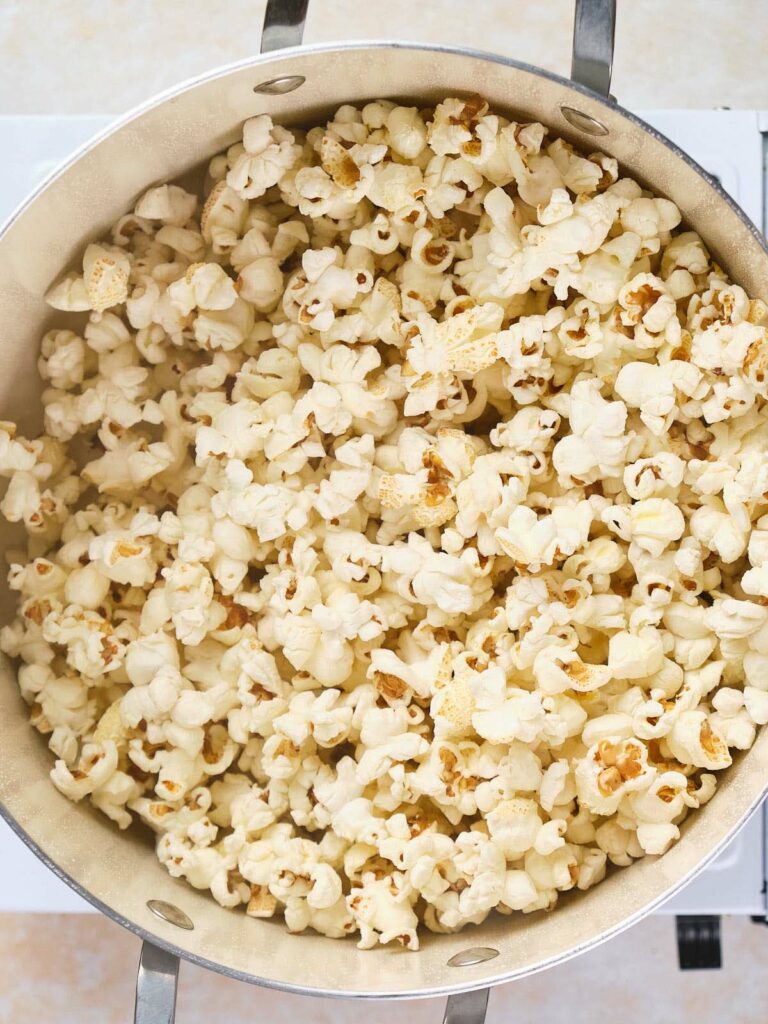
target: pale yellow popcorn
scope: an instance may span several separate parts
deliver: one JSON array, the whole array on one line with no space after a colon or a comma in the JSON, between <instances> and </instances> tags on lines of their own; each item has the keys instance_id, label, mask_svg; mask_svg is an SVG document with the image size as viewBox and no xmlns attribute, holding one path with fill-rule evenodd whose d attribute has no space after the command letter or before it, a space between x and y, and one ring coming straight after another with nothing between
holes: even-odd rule
<instances>
[{"instance_id":1,"label":"pale yellow popcorn","mask_svg":"<svg viewBox=\"0 0 768 1024\"><path fill-rule=\"evenodd\" d=\"M374 875L363 874L361 888L355 889L346 898L347 907L362 933L358 946L363 949L370 948L379 943L383 944L395 940L410 949L419 949L416 928L418 921L410 900L399 893L394 876L377 880Z\"/></svg>"},{"instance_id":2,"label":"pale yellow popcorn","mask_svg":"<svg viewBox=\"0 0 768 1024\"><path fill-rule=\"evenodd\" d=\"M214 590L210 575L203 565L192 563L177 562L161 571L165 581L165 595L174 629L179 640L187 645L194 646L201 642L207 632L222 622L226 615L220 605L212 605Z\"/></svg>"},{"instance_id":3,"label":"pale yellow popcorn","mask_svg":"<svg viewBox=\"0 0 768 1024\"><path fill-rule=\"evenodd\" d=\"M630 506L613 506L604 510L601 517L607 526L624 540L631 541L650 554L657 557L662 554L669 544L679 539L685 531L685 520L683 514L673 502L666 498L647 498L638 501Z\"/></svg>"},{"instance_id":4,"label":"pale yellow popcorn","mask_svg":"<svg viewBox=\"0 0 768 1024\"><path fill-rule=\"evenodd\" d=\"M85 371L86 351L83 339L70 331L49 331L44 335L41 345L41 355L38 361L38 369L42 378L50 381L52 386L59 389L68 390L78 384L82 383Z\"/></svg>"},{"instance_id":5,"label":"pale yellow popcorn","mask_svg":"<svg viewBox=\"0 0 768 1024\"><path fill-rule=\"evenodd\" d=\"M539 891L545 893L549 890L557 890L566 891L574 887L575 881L578 877L578 863L574 850L568 843L546 856L539 853L535 850L529 851L526 855L524 861L525 869Z\"/></svg>"},{"instance_id":6,"label":"pale yellow popcorn","mask_svg":"<svg viewBox=\"0 0 768 1024\"><path fill-rule=\"evenodd\" d=\"M157 565L152 556L149 538L136 536L128 532L115 531L102 534L91 541L88 550L89 557L104 575L115 582L137 586L145 585L154 580L157 570Z\"/></svg>"},{"instance_id":7,"label":"pale yellow popcorn","mask_svg":"<svg viewBox=\"0 0 768 1024\"><path fill-rule=\"evenodd\" d=\"M633 362L623 365L616 379L615 386L616 392L630 409L639 409L642 421L654 434L661 435L668 429L671 424L676 407L674 386L667 367L656 364Z\"/></svg>"},{"instance_id":8,"label":"pale yellow popcorn","mask_svg":"<svg viewBox=\"0 0 768 1024\"><path fill-rule=\"evenodd\" d=\"M627 795L645 789L654 779L657 770L648 763L646 745L635 738L616 741L609 738L599 742L589 749L585 757L579 761L575 769L576 787L580 803L595 813L606 816L614 813Z\"/></svg>"},{"instance_id":9,"label":"pale yellow popcorn","mask_svg":"<svg viewBox=\"0 0 768 1024\"><path fill-rule=\"evenodd\" d=\"M171 666L178 669L180 664L177 645L173 638L166 633L159 631L153 634L146 634L135 639L126 647L125 669L132 686L148 686L158 671L164 666Z\"/></svg>"},{"instance_id":10,"label":"pale yellow popcorn","mask_svg":"<svg viewBox=\"0 0 768 1024\"><path fill-rule=\"evenodd\" d=\"M559 559L566 559L586 543L593 516L591 508L587 502L581 502L574 507L559 506L539 519L529 506L520 505L516 507L503 527L497 531L497 542L502 551L516 562L527 566L533 571L538 571L542 565L549 565Z\"/></svg>"},{"instance_id":11,"label":"pale yellow popcorn","mask_svg":"<svg viewBox=\"0 0 768 1024\"><path fill-rule=\"evenodd\" d=\"M541 650L535 658L533 668L538 688L545 694L562 693L569 689L586 694L607 684L613 675L609 652L609 666L593 665L582 662L574 651L554 645Z\"/></svg>"},{"instance_id":12,"label":"pale yellow popcorn","mask_svg":"<svg viewBox=\"0 0 768 1024\"><path fill-rule=\"evenodd\" d=\"M471 376L495 362L498 357L497 337L496 333L501 324L502 309L494 304L488 303L457 314L441 324L425 317L420 319L406 353L408 371L405 380L409 394L406 400L406 414L414 414L434 407L446 391L452 389L454 376Z\"/></svg>"},{"instance_id":13,"label":"pale yellow popcorn","mask_svg":"<svg viewBox=\"0 0 768 1024\"><path fill-rule=\"evenodd\" d=\"M62 761L58 761L51 773L51 779L58 789L71 799L77 801L96 792L106 785L117 769L117 749L114 742L107 740L102 743L87 744L83 748L80 760L76 769L72 772Z\"/></svg>"},{"instance_id":14,"label":"pale yellow popcorn","mask_svg":"<svg viewBox=\"0 0 768 1024\"><path fill-rule=\"evenodd\" d=\"M694 511L690 519L690 528L693 536L717 555L726 564L733 562L743 554L748 544L749 538L748 533L742 529L725 510L723 505L715 500L703 505Z\"/></svg>"},{"instance_id":15,"label":"pale yellow popcorn","mask_svg":"<svg viewBox=\"0 0 768 1024\"><path fill-rule=\"evenodd\" d=\"M624 487L631 498L642 499L669 494L670 491L675 491L681 484L685 473L686 465L682 459L673 453L662 451L651 457L640 459L626 466L623 476Z\"/></svg>"},{"instance_id":16,"label":"pale yellow popcorn","mask_svg":"<svg viewBox=\"0 0 768 1024\"><path fill-rule=\"evenodd\" d=\"M197 197L176 185L160 185L149 190L140 197L134 209L136 216L148 220L159 220L165 224L182 228L193 216L197 207Z\"/></svg>"},{"instance_id":17,"label":"pale yellow popcorn","mask_svg":"<svg viewBox=\"0 0 768 1024\"><path fill-rule=\"evenodd\" d=\"M65 312L82 312L91 308L89 295L83 277L72 273L66 275L47 291L45 297L46 302L53 308Z\"/></svg>"},{"instance_id":18,"label":"pale yellow popcorn","mask_svg":"<svg viewBox=\"0 0 768 1024\"><path fill-rule=\"evenodd\" d=\"M233 249L239 241L244 228L247 204L234 189L229 187L225 181L218 181L209 194L202 209L200 221L200 227L204 240L211 245L214 253L220 254Z\"/></svg>"},{"instance_id":19,"label":"pale yellow popcorn","mask_svg":"<svg viewBox=\"0 0 768 1024\"><path fill-rule=\"evenodd\" d=\"M485 674L486 679L478 680L475 695L477 709L472 716L473 726L479 735L493 743L510 743L516 740L531 744L544 732L546 715L540 694L530 694L518 688L504 689L503 677L495 676L491 681L490 672Z\"/></svg>"},{"instance_id":20,"label":"pale yellow popcorn","mask_svg":"<svg viewBox=\"0 0 768 1024\"><path fill-rule=\"evenodd\" d=\"M178 309L182 316L186 316L196 307L207 310L215 310L226 309L232 306L237 297L233 282L218 264L212 263L192 264L186 271L184 277L170 286L168 292L172 305Z\"/></svg>"},{"instance_id":21,"label":"pale yellow popcorn","mask_svg":"<svg viewBox=\"0 0 768 1024\"><path fill-rule=\"evenodd\" d=\"M393 150L406 159L413 159L419 156L426 144L427 129L416 108L395 106L389 113L386 118L385 124L389 139L389 144Z\"/></svg>"},{"instance_id":22,"label":"pale yellow popcorn","mask_svg":"<svg viewBox=\"0 0 768 1024\"><path fill-rule=\"evenodd\" d=\"M517 860L533 847L542 825L535 800L517 798L499 803L487 816L488 827L491 838L509 860Z\"/></svg>"},{"instance_id":23,"label":"pale yellow popcorn","mask_svg":"<svg viewBox=\"0 0 768 1024\"><path fill-rule=\"evenodd\" d=\"M626 419L626 408L623 402L605 402L600 393L600 382L593 378L576 383L569 396L568 415L571 432L556 443L552 454L553 464L563 479L574 479L581 483L590 483L602 476L620 475L623 469L632 435L625 431Z\"/></svg>"},{"instance_id":24,"label":"pale yellow popcorn","mask_svg":"<svg viewBox=\"0 0 768 1024\"><path fill-rule=\"evenodd\" d=\"M622 212L621 217L622 224L626 230L635 232L643 238L647 238L668 232L678 226L681 220L681 214L673 202L664 199L640 197L631 201Z\"/></svg>"},{"instance_id":25,"label":"pale yellow popcorn","mask_svg":"<svg viewBox=\"0 0 768 1024\"><path fill-rule=\"evenodd\" d=\"M435 723L435 735L439 737L466 737L472 733L473 715L477 706L468 678L458 676L437 692L430 703L430 713Z\"/></svg>"},{"instance_id":26,"label":"pale yellow popcorn","mask_svg":"<svg viewBox=\"0 0 768 1024\"><path fill-rule=\"evenodd\" d=\"M711 770L720 770L729 766L732 760L726 744L723 739L712 727L706 712L697 710L688 710L680 715L666 741L672 754L680 761Z\"/></svg>"},{"instance_id":27,"label":"pale yellow popcorn","mask_svg":"<svg viewBox=\"0 0 768 1024\"><path fill-rule=\"evenodd\" d=\"M92 244L87 247L83 259L83 278L90 309L99 312L124 302L128 293L128 278L130 271L130 261L121 250Z\"/></svg>"},{"instance_id":28,"label":"pale yellow popcorn","mask_svg":"<svg viewBox=\"0 0 768 1024\"><path fill-rule=\"evenodd\" d=\"M235 160L226 178L227 184L242 198L247 200L260 197L271 187L277 184L286 172L290 170L300 157L301 147L294 143L294 135L282 127L274 127L268 115L260 115L244 123L244 151Z\"/></svg>"},{"instance_id":29,"label":"pale yellow popcorn","mask_svg":"<svg viewBox=\"0 0 768 1024\"><path fill-rule=\"evenodd\" d=\"M744 705L750 717L755 724L762 725L768 723L768 696L765 691L755 686L746 686L744 690Z\"/></svg>"}]
</instances>

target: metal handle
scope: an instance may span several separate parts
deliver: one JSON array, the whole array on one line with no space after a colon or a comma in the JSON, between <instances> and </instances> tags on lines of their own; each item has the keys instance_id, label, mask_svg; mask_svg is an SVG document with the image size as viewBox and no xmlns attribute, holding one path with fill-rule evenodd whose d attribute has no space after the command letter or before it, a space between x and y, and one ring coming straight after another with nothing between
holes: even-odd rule
<instances>
[{"instance_id":1,"label":"metal handle","mask_svg":"<svg viewBox=\"0 0 768 1024\"><path fill-rule=\"evenodd\" d=\"M261 54L282 48L301 45L309 0L267 0L261 43Z\"/></svg>"},{"instance_id":2,"label":"metal handle","mask_svg":"<svg viewBox=\"0 0 768 1024\"><path fill-rule=\"evenodd\" d=\"M609 97L614 46L616 11L616 0L576 0L575 13L571 79L604 96Z\"/></svg>"},{"instance_id":3,"label":"metal handle","mask_svg":"<svg viewBox=\"0 0 768 1024\"><path fill-rule=\"evenodd\" d=\"M137 977L134 1017L134 1024L174 1024L179 964L178 957L145 941L142 946Z\"/></svg>"},{"instance_id":4,"label":"metal handle","mask_svg":"<svg viewBox=\"0 0 768 1024\"><path fill-rule=\"evenodd\" d=\"M461 993L449 997L447 1001L443 1024L484 1024L489 994L488 988L474 991Z\"/></svg>"},{"instance_id":5,"label":"metal handle","mask_svg":"<svg viewBox=\"0 0 768 1024\"><path fill-rule=\"evenodd\" d=\"M571 76L573 80L604 96L609 96L614 46L616 11L616 0L576 0L575 11ZM287 47L301 45L309 0L267 0L260 51L264 53Z\"/></svg>"},{"instance_id":6,"label":"metal handle","mask_svg":"<svg viewBox=\"0 0 768 1024\"><path fill-rule=\"evenodd\" d=\"M137 979L134 1018L134 1024L174 1024L178 978L180 962L178 957L146 941L142 944ZM484 1024L489 994L488 988L450 996L447 1001L443 1024Z\"/></svg>"}]
</instances>

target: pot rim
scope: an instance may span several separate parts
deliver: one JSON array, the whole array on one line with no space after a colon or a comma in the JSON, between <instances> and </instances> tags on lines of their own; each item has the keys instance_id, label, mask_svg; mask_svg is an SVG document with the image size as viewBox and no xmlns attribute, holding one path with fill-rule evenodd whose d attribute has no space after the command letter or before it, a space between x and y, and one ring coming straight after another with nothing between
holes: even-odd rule
<instances>
[{"instance_id":1,"label":"pot rim","mask_svg":"<svg viewBox=\"0 0 768 1024\"><path fill-rule=\"evenodd\" d=\"M703 872L739 834L766 797L767 784L749 806L733 829L720 840L693 869L661 895L612 927L577 946L572 947L536 964L460 984L438 986L393 992L319 988L264 978L232 968L193 952L188 951L134 922L102 901L64 871L24 830L0 801L0 815L16 835L57 877L102 914L146 942L161 948L181 959L235 980L272 990L313 997L370 1001L399 1001L447 997L461 993L493 988L547 970L594 949L624 932L657 910Z\"/></svg>"},{"instance_id":2,"label":"pot rim","mask_svg":"<svg viewBox=\"0 0 768 1024\"><path fill-rule=\"evenodd\" d=\"M78 147L40 181L0 224L0 239L32 203L70 167L105 140L142 115L189 90L251 67L257 67L299 56L373 49L418 50L483 60L524 71L571 89L611 111L619 114L663 144L703 178L740 218L764 252L768 255L768 243L760 230L722 186L719 181L667 136L610 97L605 97L576 81L529 63L487 51L464 47L389 39L366 39L302 45L268 52L220 65L177 83L143 101L117 117Z\"/></svg>"},{"instance_id":3,"label":"pot rim","mask_svg":"<svg viewBox=\"0 0 768 1024\"><path fill-rule=\"evenodd\" d=\"M188 78L152 96L118 117L77 148L32 189L0 226L0 240L36 199L82 158L110 137L141 116L188 91L239 71L279 64L292 58L325 53L331 54L359 50L405 49L477 59L527 72L558 84L623 117L661 143L699 175L741 220L760 249L768 256L768 244L757 227L717 180L664 134L613 100L561 75L509 57L465 47L396 40L379 39L319 43L276 50L224 64ZM365 1000L398 1000L437 998L494 987L548 969L598 946L626 930L657 909L703 871L737 835L764 799L768 788L767 779L764 787L750 803L735 826L698 861L695 867L659 896L616 924L595 936L536 964L461 983L393 992L319 988L265 978L227 966L185 949L141 926L103 902L63 870L44 849L34 841L0 800L0 815L28 848L60 879L96 909L140 938L184 960L240 981L298 995Z\"/></svg>"}]
</instances>

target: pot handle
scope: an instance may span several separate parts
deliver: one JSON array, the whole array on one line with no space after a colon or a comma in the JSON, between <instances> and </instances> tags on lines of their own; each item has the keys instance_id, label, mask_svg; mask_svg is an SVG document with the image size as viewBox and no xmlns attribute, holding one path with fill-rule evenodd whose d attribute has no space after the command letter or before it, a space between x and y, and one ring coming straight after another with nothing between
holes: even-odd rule
<instances>
[{"instance_id":1,"label":"pot handle","mask_svg":"<svg viewBox=\"0 0 768 1024\"><path fill-rule=\"evenodd\" d=\"M571 79L610 99L610 87L614 46L616 11L616 0L576 0L573 41Z\"/></svg>"},{"instance_id":2,"label":"pot handle","mask_svg":"<svg viewBox=\"0 0 768 1024\"><path fill-rule=\"evenodd\" d=\"M261 54L287 47L299 46L302 41L303 34L309 0L267 0L261 40Z\"/></svg>"},{"instance_id":3,"label":"pot handle","mask_svg":"<svg viewBox=\"0 0 768 1024\"><path fill-rule=\"evenodd\" d=\"M459 993L448 998L444 1015L443 1024L484 1024L486 1016L489 993L489 989L481 989L472 991Z\"/></svg>"},{"instance_id":4,"label":"pot handle","mask_svg":"<svg viewBox=\"0 0 768 1024\"><path fill-rule=\"evenodd\" d=\"M616 11L616 0L576 0L572 54L571 79L604 96L609 96L614 46ZM299 46L302 42L309 0L267 0L261 43L261 53L267 53L284 47Z\"/></svg>"},{"instance_id":5,"label":"pot handle","mask_svg":"<svg viewBox=\"0 0 768 1024\"><path fill-rule=\"evenodd\" d=\"M180 962L177 956L144 940L142 946L137 977L134 1016L134 1024L174 1024L179 966ZM442 1024L484 1024L489 993L488 988L449 996Z\"/></svg>"},{"instance_id":6,"label":"pot handle","mask_svg":"<svg viewBox=\"0 0 768 1024\"><path fill-rule=\"evenodd\" d=\"M141 951L137 978L134 1017L134 1024L174 1024L178 975L180 962L177 956L144 940Z\"/></svg>"}]
</instances>

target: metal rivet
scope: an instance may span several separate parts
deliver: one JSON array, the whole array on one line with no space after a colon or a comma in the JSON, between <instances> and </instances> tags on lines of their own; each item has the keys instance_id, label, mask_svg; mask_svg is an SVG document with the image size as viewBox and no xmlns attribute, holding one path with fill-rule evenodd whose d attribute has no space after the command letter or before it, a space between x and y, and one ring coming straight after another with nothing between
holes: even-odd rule
<instances>
[{"instance_id":1,"label":"metal rivet","mask_svg":"<svg viewBox=\"0 0 768 1024\"><path fill-rule=\"evenodd\" d=\"M450 958L447 962L449 966L459 967L475 965L493 959L499 955L499 950L489 947L472 947L456 954Z\"/></svg>"},{"instance_id":2,"label":"metal rivet","mask_svg":"<svg viewBox=\"0 0 768 1024\"><path fill-rule=\"evenodd\" d=\"M159 900L150 900L145 904L151 912L166 922L176 926L185 930L193 930L194 926L189 916L176 906L165 901Z\"/></svg>"},{"instance_id":3,"label":"metal rivet","mask_svg":"<svg viewBox=\"0 0 768 1024\"><path fill-rule=\"evenodd\" d=\"M592 116L567 105L561 105L560 109L564 118L576 129L592 136L605 136L609 134L609 129L601 122Z\"/></svg>"},{"instance_id":4,"label":"metal rivet","mask_svg":"<svg viewBox=\"0 0 768 1024\"><path fill-rule=\"evenodd\" d=\"M289 93L299 88L306 80L304 76L298 75L294 76L284 76L265 81L253 87L253 91L260 94L277 95L281 95Z\"/></svg>"}]
</instances>

